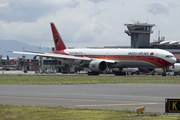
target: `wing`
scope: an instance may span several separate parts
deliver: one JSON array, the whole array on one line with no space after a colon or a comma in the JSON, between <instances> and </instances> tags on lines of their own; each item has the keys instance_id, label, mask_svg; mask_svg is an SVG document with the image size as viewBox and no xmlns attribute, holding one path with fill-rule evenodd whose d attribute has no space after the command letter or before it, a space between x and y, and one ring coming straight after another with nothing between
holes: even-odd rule
<instances>
[{"instance_id":1,"label":"wing","mask_svg":"<svg viewBox=\"0 0 180 120\"><path fill-rule=\"evenodd\" d=\"M54 58L64 61L69 60L79 60L89 62L96 60L100 60L104 61L108 63L115 63L115 61L113 60L100 59L96 59L87 57L80 57L69 55L58 54L50 53L36 52L30 51L24 52L12 51L8 51L16 54L23 54L30 55L34 55L43 57Z\"/></svg>"}]
</instances>

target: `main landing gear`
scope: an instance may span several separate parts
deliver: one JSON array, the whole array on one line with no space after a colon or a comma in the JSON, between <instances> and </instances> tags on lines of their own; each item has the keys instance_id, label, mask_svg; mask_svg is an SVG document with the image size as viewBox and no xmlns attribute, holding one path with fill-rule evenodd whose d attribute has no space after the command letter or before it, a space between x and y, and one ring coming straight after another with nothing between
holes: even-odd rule
<instances>
[{"instance_id":1,"label":"main landing gear","mask_svg":"<svg viewBox=\"0 0 180 120\"><path fill-rule=\"evenodd\" d=\"M163 70L162 75L162 76L166 76L166 72L168 71L168 68L167 68Z\"/></svg>"},{"instance_id":2,"label":"main landing gear","mask_svg":"<svg viewBox=\"0 0 180 120\"><path fill-rule=\"evenodd\" d=\"M98 76L99 74L99 72L88 72L88 76Z\"/></svg>"},{"instance_id":3,"label":"main landing gear","mask_svg":"<svg viewBox=\"0 0 180 120\"><path fill-rule=\"evenodd\" d=\"M114 75L117 76L126 76L126 72L116 72L115 70Z\"/></svg>"},{"instance_id":4,"label":"main landing gear","mask_svg":"<svg viewBox=\"0 0 180 120\"><path fill-rule=\"evenodd\" d=\"M166 72L163 71L162 76L166 76Z\"/></svg>"}]
</instances>

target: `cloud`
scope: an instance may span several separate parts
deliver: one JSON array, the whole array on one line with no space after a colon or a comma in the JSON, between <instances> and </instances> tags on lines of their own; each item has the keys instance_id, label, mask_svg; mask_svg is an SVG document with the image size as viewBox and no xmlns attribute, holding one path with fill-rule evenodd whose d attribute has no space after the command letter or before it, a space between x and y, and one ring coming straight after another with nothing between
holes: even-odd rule
<instances>
[{"instance_id":1,"label":"cloud","mask_svg":"<svg viewBox=\"0 0 180 120\"><path fill-rule=\"evenodd\" d=\"M147 5L148 9L147 7L147 12L148 12L154 15L163 14L167 14L169 11L169 9L165 6L163 4L157 3L154 3Z\"/></svg>"},{"instance_id":2,"label":"cloud","mask_svg":"<svg viewBox=\"0 0 180 120\"><path fill-rule=\"evenodd\" d=\"M59 1L53 0L54 1L50 2L51 1L45 2L41 0L28 0L30 1L19 0L13 1L15 0L10 0L6 1L1 1L0 4L0 21L13 22L19 22L17 21L26 22L33 22L37 20L38 18L46 15L52 13L50 12L55 12L65 7L72 8L76 7L80 4L75 0L70 0L58 2Z\"/></svg>"},{"instance_id":3,"label":"cloud","mask_svg":"<svg viewBox=\"0 0 180 120\"><path fill-rule=\"evenodd\" d=\"M163 2L160 2L156 0L151 1L143 0L139 0L135 2L132 0L127 1L113 0L47 0L25 0L27 1L19 0L0 0L0 33L1 39L7 40L9 39L16 40L30 44L45 47L45 46L49 47L54 46L51 29L49 23L54 22L59 32L67 47L69 46L78 47L101 46L126 45L130 45L130 37L123 32L128 28L123 24L128 23L135 23L131 21L133 20L135 21L146 22L148 17L148 23L156 24L158 27L166 37L166 39L176 39L180 38L178 33L173 35L169 34L169 30L178 31L178 25L179 16L180 4L177 0L173 1L167 0ZM152 35L151 34L151 39L155 39L152 36L155 36L156 31ZM156 30L154 27L153 30Z\"/></svg>"},{"instance_id":4,"label":"cloud","mask_svg":"<svg viewBox=\"0 0 180 120\"><path fill-rule=\"evenodd\" d=\"M108 0L88 0L90 1L96 4L96 3L105 2Z\"/></svg>"}]
</instances>

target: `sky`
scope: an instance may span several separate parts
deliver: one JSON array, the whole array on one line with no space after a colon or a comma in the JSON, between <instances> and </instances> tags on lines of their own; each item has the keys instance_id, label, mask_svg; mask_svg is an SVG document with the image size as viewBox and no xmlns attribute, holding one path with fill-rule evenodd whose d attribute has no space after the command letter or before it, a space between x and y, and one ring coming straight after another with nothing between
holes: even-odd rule
<instances>
[{"instance_id":1,"label":"sky","mask_svg":"<svg viewBox=\"0 0 180 120\"><path fill-rule=\"evenodd\" d=\"M179 0L0 0L0 40L15 40L33 45L44 47L53 47L54 45L52 34L50 26L50 22L53 22L58 30L67 48L68 47L82 48L91 47L116 46L130 46L130 37L124 32L128 28L123 24L132 24L138 21L142 23L147 23L157 25L153 28L154 32L151 36L151 43L158 38L158 30L162 31L161 32L161 36L165 36L165 40L170 41L180 41L180 36L179 32L180 24L179 26L180 14L180 4Z\"/></svg>"}]
</instances>

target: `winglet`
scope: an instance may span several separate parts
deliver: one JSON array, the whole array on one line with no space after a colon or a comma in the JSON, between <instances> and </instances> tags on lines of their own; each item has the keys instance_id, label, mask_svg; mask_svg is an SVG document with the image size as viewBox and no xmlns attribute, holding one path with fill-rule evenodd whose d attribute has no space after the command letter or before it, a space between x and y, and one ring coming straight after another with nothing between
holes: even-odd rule
<instances>
[{"instance_id":1,"label":"winglet","mask_svg":"<svg viewBox=\"0 0 180 120\"><path fill-rule=\"evenodd\" d=\"M66 49L66 47L63 41L56 28L54 24L55 23L50 23L51 25L52 32L55 46L57 52L58 51Z\"/></svg>"}]
</instances>

